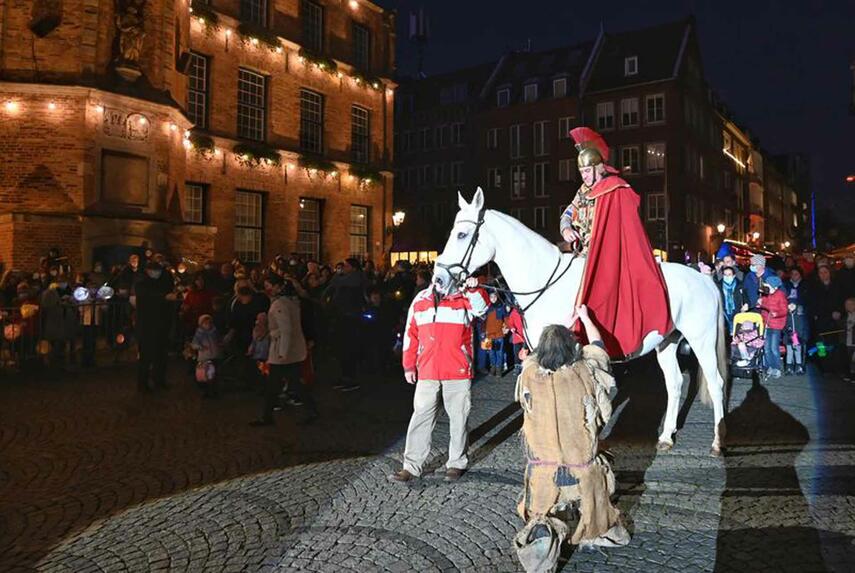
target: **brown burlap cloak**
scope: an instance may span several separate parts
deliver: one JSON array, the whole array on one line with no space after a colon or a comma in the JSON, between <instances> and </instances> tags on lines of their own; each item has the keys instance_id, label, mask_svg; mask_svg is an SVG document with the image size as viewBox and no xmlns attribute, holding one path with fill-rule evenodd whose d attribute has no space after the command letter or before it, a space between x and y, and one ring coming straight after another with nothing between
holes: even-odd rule
<instances>
[{"instance_id":1,"label":"brown burlap cloak","mask_svg":"<svg viewBox=\"0 0 855 573\"><path fill-rule=\"evenodd\" d=\"M517 381L516 397L524 411L523 435L527 462L523 495L518 507L519 515L527 521L548 515L557 504L578 500L581 515L579 524L569 541L574 544L600 537L619 521L619 511L610 503L610 496L614 491L614 477L607 461L597 452L599 432L608 421L612 411L609 392L615 385L611 374L608 353L597 345L588 345L582 349L582 360L553 372L540 367L535 354L528 358Z\"/></svg>"}]
</instances>

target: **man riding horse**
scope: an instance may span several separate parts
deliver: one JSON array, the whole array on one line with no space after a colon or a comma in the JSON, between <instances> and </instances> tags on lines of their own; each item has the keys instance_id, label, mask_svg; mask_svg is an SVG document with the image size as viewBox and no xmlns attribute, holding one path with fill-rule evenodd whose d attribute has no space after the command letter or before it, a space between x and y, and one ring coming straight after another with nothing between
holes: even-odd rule
<instances>
[{"instance_id":1,"label":"man riding horse","mask_svg":"<svg viewBox=\"0 0 855 573\"><path fill-rule=\"evenodd\" d=\"M607 351L612 358L621 359L648 350L660 342L672 329L665 283L661 270L654 258L652 248L638 213L640 198L626 181L617 176L618 170L608 165L609 149L601 135L585 126L570 131L579 153L577 163L583 182L574 199L561 218L561 234L567 243L576 243L578 248L586 257L584 276L576 304L588 307L595 322L601 330Z\"/></svg>"}]
</instances>

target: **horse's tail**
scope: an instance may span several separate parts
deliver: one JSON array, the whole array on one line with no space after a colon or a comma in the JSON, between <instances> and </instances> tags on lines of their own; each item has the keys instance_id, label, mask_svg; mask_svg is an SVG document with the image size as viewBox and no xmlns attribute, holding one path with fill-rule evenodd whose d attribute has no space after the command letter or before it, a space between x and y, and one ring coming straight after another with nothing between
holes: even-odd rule
<instances>
[{"instance_id":1,"label":"horse's tail","mask_svg":"<svg viewBox=\"0 0 855 573\"><path fill-rule=\"evenodd\" d=\"M726 380L728 369L727 351L726 344L725 322L723 313L720 307L720 302L717 301L717 308L718 320L716 336L716 352L718 372L722 380ZM712 399L709 390L709 382L704 374L703 369L698 367L699 392L700 398L702 403L708 406L712 406Z\"/></svg>"}]
</instances>

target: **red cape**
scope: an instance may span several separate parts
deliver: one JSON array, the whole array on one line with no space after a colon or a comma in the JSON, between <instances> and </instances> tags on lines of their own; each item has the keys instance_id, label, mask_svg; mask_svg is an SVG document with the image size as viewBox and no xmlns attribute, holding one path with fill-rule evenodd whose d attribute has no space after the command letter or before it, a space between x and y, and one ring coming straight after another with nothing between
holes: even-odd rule
<instances>
[{"instance_id":1,"label":"red cape","mask_svg":"<svg viewBox=\"0 0 855 573\"><path fill-rule=\"evenodd\" d=\"M597 183L588 195L596 199L594 220L585 270L577 304L587 304L592 318L599 328L609 356L620 359L641 349L643 337L654 329L664 336L671 330L671 321L665 282L659 266L654 258L651 245L638 213L640 199L627 182L617 176L609 176ZM577 333L581 334L581 323L576 324Z\"/></svg>"}]
</instances>

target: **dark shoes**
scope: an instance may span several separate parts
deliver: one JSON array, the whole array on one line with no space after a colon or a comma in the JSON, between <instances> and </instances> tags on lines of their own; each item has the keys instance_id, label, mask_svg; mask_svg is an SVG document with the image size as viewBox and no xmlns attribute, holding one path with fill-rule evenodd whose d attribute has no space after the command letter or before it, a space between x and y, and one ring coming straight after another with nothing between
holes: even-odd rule
<instances>
[{"instance_id":1,"label":"dark shoes","mask_svg":"<svg viewBox=\"0 0 855 573\"><path fill-rule=\"evenodd\" d=\"M447 468L445 475L445 482L454 482L460 479L460 478L465 472L465 470L456 468Z\"/></svg>"},{"instance_id":2,"label":"dark shoes","mask_svg":"<svg viewBox=\"0 0 855 573\"><path fill-rule=\"evenodd\" d=\"M258 427L269 426L274 425L274 421L271 419L258 418L260 419L253 420L249 425L253 427Z\"/></svg>"},{"instance_id":3,"label":"dark shoes","mask_svg":"<svg viewBox=\"0 0 855 573\"><path fill-rule=\"evenodd\" d=\"M403 469L389 475L387 479L392 482L406 483L412 480L417 477L410 473L408 470Z\"/></svg>"}]
</instances>

